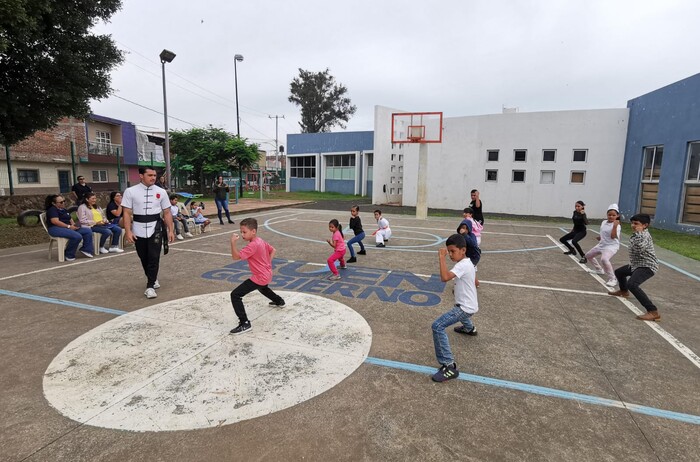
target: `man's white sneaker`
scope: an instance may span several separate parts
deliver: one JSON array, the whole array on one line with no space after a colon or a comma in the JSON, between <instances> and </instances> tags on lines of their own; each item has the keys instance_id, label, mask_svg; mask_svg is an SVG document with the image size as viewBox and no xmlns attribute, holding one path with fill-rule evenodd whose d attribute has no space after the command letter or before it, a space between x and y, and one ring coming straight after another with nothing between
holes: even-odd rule
<instances>
[{"instance_id":1,"label":"man's white sneaker","mask_svg":"<svg viewBox=\"0 0 700 462\"><path fill-rule=\"evenodd\" d=\"M157 297L157 295L156 291L152 288L147 288L144 294L148 299L152 299Z\"/></svg>"},{"instance_id":2,"label":"man's white sneaker","mask_svg":"<svg viewBox=\"0 0 700 462\"><path fill-rule=\"evenodd\" d=\"M123 253L124 251L123 249L119 249L121 248L114 246L116 247L111 247L109 250L110 253Z\"/></svg>"},{"instance_id":3,"label":"man's white sneaker","mask_svg":"<svg viewBox=\"0 0 700 462\"><path fill-rule=\"evenodd\" d=\"M183 240L184 238L181 234L177 234L176 237L179 240Z\"/></svg>"},{"instance_id":4,"label":"man's white sneaker","mask_svg":"<svg viewBox=\"0 0 700 462\"><path fill-rule=\"evenodd\" d=\"M195 237L189 232L188 232L184 235L189 238Z\"/></svg>"},{"instance_id":5,"label":"man's white sneaker","mask_svg":"<svg viewBox=\"0 0 700 462\"><path fill-rule=\"evenodd\" d=\"M161 287L158 280L157 279L154 283L154 287L153 288L155 289L159 289Z\"/></svg>"},{"instance_id":6,"label":"man's white sneaker","mask_svg":"<svg viewBox=\"0 0 700 462\"><path fill-rule=\"evenodd\" d=\"M109 252L110 251L106 248L102 247L99 249L99 253L102 254L108 254Z\"/></svg>"}]
</instances>

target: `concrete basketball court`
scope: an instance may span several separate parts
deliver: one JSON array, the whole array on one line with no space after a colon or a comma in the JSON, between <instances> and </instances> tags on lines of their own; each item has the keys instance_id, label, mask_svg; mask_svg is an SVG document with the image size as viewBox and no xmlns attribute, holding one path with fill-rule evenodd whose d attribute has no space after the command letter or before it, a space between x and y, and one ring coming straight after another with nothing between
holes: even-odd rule
<instances>
[{"instance_id":1,"label":"concrete basketball court","mask_svg":"<svg viewBox=\"0 0 700 462\"><path fill-rule=\"evenodd\" d=\"M213 226L213 232L172 244L169 255L162 257L157 300L144 298L145 280L135 250L67 263L47 260L47 245L0 250L1 388L0 461L379 460L571 460L700 461L700 357L700 264L657 251L666 264L643 286L659 308L663 322L650 324L633 319L642 310L636 301L607 296L602 278L589 274L555 244L563 232L560 224L493 220L486 223L478 272L480 312L473 318L479 333L475 338L448 332L461 376L441 385L429 380L436 367L430 325L452 305L452 285L440 282L436 253L462 217L418 219L388 213L394 235L385 249L377 249L371 236L366 237L367 254L341 272L341 281L327 281L328 221L334 217L347 227L349 212L292 208L256 212L260 236L277 248L273 288L286 298L285 308L269 307L265 298L254 292L244 300L253 324L252 332L237 336L227 334L237 323L227 294L249 275L246 264L231 261L229 240L238 225ZM361 208L365 230L373 231L372 205ZM586 250L595 245L594 225L581 246ZM617 267L628 260L624 246L613 260Z\"/></svg>"}]
</instances>

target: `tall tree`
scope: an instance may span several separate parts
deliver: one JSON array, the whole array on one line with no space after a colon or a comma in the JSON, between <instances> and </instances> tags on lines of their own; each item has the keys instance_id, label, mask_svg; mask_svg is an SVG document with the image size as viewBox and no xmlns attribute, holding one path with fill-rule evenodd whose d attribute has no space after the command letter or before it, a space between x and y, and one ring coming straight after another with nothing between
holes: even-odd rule
<instances>
[{"instance_id":1,"label":"tall tree","mask_svg":"<svg viewBox=\"0 0 700 462\"><path fill-rule=\"evenodd\" d=\"M332 127L336 125L345 128L345 124L356 111L356 106L352 105L350 98L346 96L347 88L343 85L336 83L328 68L322 72L310 72L299 68L299 76L291 81L289 101L301 107L301 120L299 124L303 133L329 132Z\"/></svg>"},{"instance_id":2,"label":"tall tree","mask_svg":"<svg viewBox=\"0 0 700 462\"><path fill-rule=\"evenodd\" d=\"M11 145L31 135L36 131L49 129L63 117L71 116L83 118L90 112L89 100L104 98L111 92L109 71L123 60L122 55L109 36L92 34L91 29L99 20L106 21L121 7L121 0L2 0L0 4L0 144Z\"/></svg>"},{"instance_id":3,"label":"tall tree","mask_svg":"<svg viewBox=\"0 0 700 462\"><path fill-rule=\"evenodd\" d=\"M171 141L170 148L174 156L174 165L177 170L191 171L193 175L197 179L201 193L205 193L205 186L207 178L212 178L224 171L235 169L248 170L258 159L258 146L254 144L248 144L246 140L229 133L222 129L210 126L206 128L195 128L187 130L170 132Z\"/></svg>"}]
</instances>

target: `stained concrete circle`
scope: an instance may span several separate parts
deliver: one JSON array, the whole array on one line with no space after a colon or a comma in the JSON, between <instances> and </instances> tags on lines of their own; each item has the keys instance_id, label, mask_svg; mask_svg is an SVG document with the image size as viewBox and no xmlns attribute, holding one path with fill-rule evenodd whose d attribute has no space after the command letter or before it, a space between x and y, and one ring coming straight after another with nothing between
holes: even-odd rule
<instances>
[{"instance_id":1,"label":"stained concrete circle","mask_svg":"<svg viewBox=\"0 0 700 462\"><path fill-rule=\"evenodd\" d=\"M268 306L269 300L255 291L243 299L254 329L244 334L230 335L229 330L239 324L230 304L229 292L193 296L152 306L114 319L86 333L72 342L52 361L44 375L44 393L51 405L64 415L78 422L94 426L135 431L170 431L215 427L261 416L296 405L333 387L359 367L368 355L371 343L371 330L364 318L346 305L312 294L278 291L287 304L282 308Z\"/></svg>"}]
</instances>

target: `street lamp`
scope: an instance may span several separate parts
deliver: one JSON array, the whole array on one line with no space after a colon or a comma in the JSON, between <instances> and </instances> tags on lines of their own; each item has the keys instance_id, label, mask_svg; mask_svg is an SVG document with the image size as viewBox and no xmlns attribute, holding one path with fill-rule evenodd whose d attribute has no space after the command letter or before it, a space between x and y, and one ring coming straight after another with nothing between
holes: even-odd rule
<instances>
[{"instance_id":1,"label":"street lamp","mask_svg":"<svg viewBox=\"0 0 700 462\"><path fill-rule=\"evenodd\" d=\"M164 127L165 133L164 154L166 166L166 178L168 187L172 187L169 145L169 134L168 125L167 104L166 87L165 70L165 63L171 63L177 54L165 49L159 54L162 66L163 95L164 103Z\"/></svg>"},{"instance_id":2,"label":"street lamp","mask_svg":"<svg viewBox=\"0 0 700 462\"><path fill-rule=\"evenodd\" d=\"M237 75L237 62L243 61L244 57L239 54L235 54L234 59L234 68L235 90L236 112L237 132L237 136L240 140L240 126L239 107L238 98ZM239 162L239 192L241 198L243 194L242 169Z\"/></svg>"}]
</instances>

